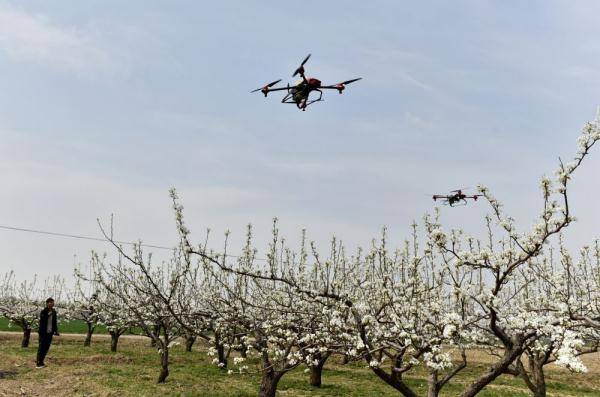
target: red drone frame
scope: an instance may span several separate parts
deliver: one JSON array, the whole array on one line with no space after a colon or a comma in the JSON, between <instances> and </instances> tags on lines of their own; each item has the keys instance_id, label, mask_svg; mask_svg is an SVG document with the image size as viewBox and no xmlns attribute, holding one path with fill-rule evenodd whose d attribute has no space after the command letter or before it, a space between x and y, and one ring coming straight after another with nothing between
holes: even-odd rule
<instances>
[{"instance_id":1,"label":"red drone frame","mask_svg":"<svg viewBox=\"0 0 600 397\"><path fill-rule=\"evenodd\" d=\"M300 75L302 80L291 86L289 84L285 87L271 88L282 80L277 80L250 92L254 92L261 91L266 98L268 93L274 91L282 91L286 89L287 93L282 100L282 103L294 104L300 109L305 111L306 107L316 102L322 101L322 89L336 89L341 95L344 90L346 85L362 79L363 78L357 78L349 80L333 85L322 85L321 81L315 78L305 76L305 72L304 65L312 55L310 53L301 63L299 67L295 71L292 76ZM315 99L310 99L309 97L312 91L318 92L319 96Z\"/></svg>"}]
</instances>

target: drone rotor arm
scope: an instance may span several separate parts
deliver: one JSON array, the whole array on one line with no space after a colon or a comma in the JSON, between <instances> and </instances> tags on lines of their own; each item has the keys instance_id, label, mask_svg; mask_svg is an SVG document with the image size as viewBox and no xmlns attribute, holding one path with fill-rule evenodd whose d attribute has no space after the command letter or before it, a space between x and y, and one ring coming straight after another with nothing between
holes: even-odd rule
<instances>
[{"instance_id":1,"label":"drone rotor arm","mask_svg":"<svg viewBox=\"0 0 600 397\"><path fill-rule=\"evenodd\" d=\"M281 81L281 79L274 81L265 85L265 86L257 88L257 89L250 91L251 93L264 90L267 89L271 89L269 88L275 85Z\"/></svg>"},{"instance_id":2,"label":"drone rotor arm","mask_svg":"<svg viewBox=\"0 0 600 397\"><path fill-rule=\"evenodd\" d=\"M260 91L265 95L265 98L267 96L268 92L278 90L269 88L275 85L281 81L281 79L274 81L264 86L251 91L250 92L252 93Z\"/></svg>"},{"instance_id":3,"label":"drone rotor arm","mask_svg":"<svg viewBox=\"0 0 600 397\"><path fill-rule=\"evenodd\" d=\"M280 87L278 88L270 88L269 87L268 92L279 91L288 90L288 87Z\"/></svg>"},{"instance_id":4,"label":"drone rotor arm","mask_svg":"<svg viewBox=\"0 0 600 397\"><path fill-rule=\"evenodd\" d=\"M331 89L336 89L341 94L344 89L347 87L344 87L348 84L361 80L363 78L354 78L356 79L347 80L343 82L333 85L323 86L320 88Z\"/></svg>"}]
</instances>

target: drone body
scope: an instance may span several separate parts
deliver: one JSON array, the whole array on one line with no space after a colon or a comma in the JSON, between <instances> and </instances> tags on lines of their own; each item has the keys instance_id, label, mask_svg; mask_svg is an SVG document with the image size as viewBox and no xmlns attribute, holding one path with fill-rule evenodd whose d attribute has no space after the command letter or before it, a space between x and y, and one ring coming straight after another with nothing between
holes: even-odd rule
<instances>
[{"instance_id":1,"label":"drone body","mask_svg":"<svg viewBox=\"0 0 600 397\"><path fill-rule=\"evenodd\" d=\"M307 106L316 102L322 101L323 89L335 89L341 94L347 84L360 80L362 78L357 78L349 80L333 85L323 85L319 79L305 76L304 64L307 62L311 55L309 54L302 62L300 66L296 70L292 76L300 75L301 80L290 87L289 83L286 87L270 88L281 81L281 79L268 84L261 88L256 89L250 92L261 91L267 97L268 93L274 91L287 91L281 102L284 103L295 104L300 109L305 111ZM310 99L311 92L316 92L320 95L315 99Z\"/></svg>"},{"instance_id":2,"label":"drone body","mask_svg":"<svg viewBox=\"0 0 600 397\"><path fill-rule=\"evenodd\" d=\"M452 194L446 195L433 195L433 200L436 201L439 199L441 199L443 203L448 205L452 207L458 204L465 205L467 204L467 199L471 199L477 201L478 197L482 196L481 194L469 195L464 194L461 189L460 189L449 192Z\"/></svg>"}]
</instances>

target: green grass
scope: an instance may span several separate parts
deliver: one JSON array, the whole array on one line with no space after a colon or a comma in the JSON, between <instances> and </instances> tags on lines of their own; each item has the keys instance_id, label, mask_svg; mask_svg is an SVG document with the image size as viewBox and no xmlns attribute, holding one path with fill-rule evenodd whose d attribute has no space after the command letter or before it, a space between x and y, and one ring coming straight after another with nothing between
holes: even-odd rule
<instances>
[{"instance_id":1,"label":"green grass","mask_svg":"<svg viewBox=\"0 0 600 397\"><path fill-rule=\"evenodd\" d=\"M84 321L78 320L74 320L70 321L61 321L58 325L60 333L64 333L85 334L87 331L87 327ZM20 327L13 324L9 324L8 319L0 317L0 331L9 331L20 332ZM102 325L97 325L94 330L94 334L108 334L108 331L106 327ZM134 328L128 333L133 334L141 334L141 329Z\"/></svg>"},{"instance_id":2,"label":"green grass","mask_svg":"<svg viewBox=\"0 0 600 397\"><path fill-rule=\"evenodd\" d=\"M0 370L16 370L17 374L6 379L0 379L0 390L6 390L8 395L21 392L21 388L28 391L43 389L41 395L61 395L78 396L91 395L114 396L162 396L219 397L232 396L243 397L256 396L260 379L259 373L230 375L210 364L210 358L205 354L206 346L194 345L194 352L188 353L178 346L172 350L170 372L166 384L159 385L155 383L159 368L159 357L146 338L130 338L121 340L118 354L109 352L109 338L97 336L89 348L83 348L81 337L57 337L51 348L46 370L34 370L33 363L37 342L33 340L32 347L25 349L19 348L19 335L1 334L0 339ZM399 396L399 393L380 380L362 363L343 365L336 359L329 361L323 374L323 386L319 388L311 387L308 382L308 376L301 367L284 376L279 385L279 396L347 396L351 397L368 396ZM597 373L575 374L551 368L548 372L548 396L600 396L600 378ZM479 395L485 397L530 396L522 381L511 376L502 376ZM477 375L486 370L486 365L479 363L471 365L443 390L442 396L455 396ZM420 395L426 395L426 374L422 368L407 378L407 382Z\"/></svg>"}]
</instances>

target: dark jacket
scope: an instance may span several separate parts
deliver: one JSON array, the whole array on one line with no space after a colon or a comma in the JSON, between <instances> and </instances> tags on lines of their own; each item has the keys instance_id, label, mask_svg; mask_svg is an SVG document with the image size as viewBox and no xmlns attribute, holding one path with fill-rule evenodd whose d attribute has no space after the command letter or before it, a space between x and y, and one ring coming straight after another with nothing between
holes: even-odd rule
<instances>
[{"instance_id":1,"label":"dark jacket","mask_svg":"<svg viewBox=\"0 0 600 397\"><path fill-rule=\"evenodd\" d=\"M50 312L48 308L44 308L40 313L40 317L38 333L41 334L45 334L47 331L49 312ZM57 314L56 310L52 309L52 334L58 335L57 318Z\"/></svg>"}]
</instances>

